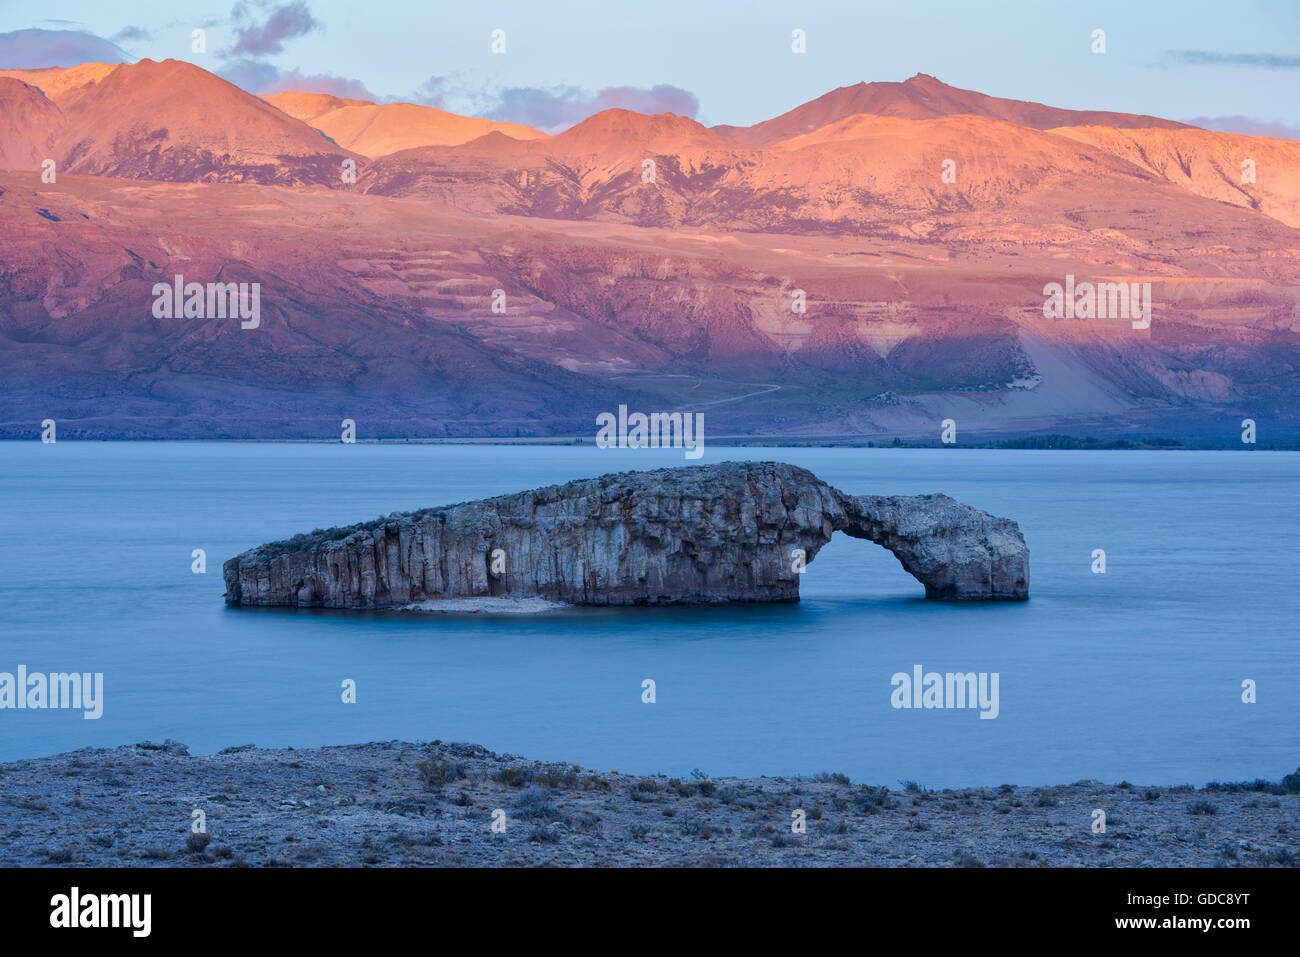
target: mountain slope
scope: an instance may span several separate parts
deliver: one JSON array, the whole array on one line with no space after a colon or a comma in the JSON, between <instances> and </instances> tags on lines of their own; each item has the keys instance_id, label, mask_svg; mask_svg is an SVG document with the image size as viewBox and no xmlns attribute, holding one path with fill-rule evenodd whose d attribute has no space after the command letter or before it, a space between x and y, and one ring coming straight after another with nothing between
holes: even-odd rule
<instances>
[{"instance_id":1,"label":"mountain slope","mask_svg":"<svg viewBox=\"0 0 1300 957\"><path fill-rule=\"evenodd\" d=\"M1196 195L1256 210L1292 226L1300 226L1300 141L1246 136L1197 130L1123 130L1091 125L1052 130L1057 134L1106 151Z\"/></svg>"},{"instance_id":2,"label":"mountain slope","mask_svg":"<svg viewBox=\"0 0 1300 957\"><path fill-rule=\"evenodd\" d=\"M343 98L331 94L287 91L276 94L264 94L259 97L291 116L309 123L313 119L349 105L363 106L374 104L370 101L361 99Z\"/></svg>"},{"instance_id":3,"label":"mountain slope","mask_svg":"<svg viewBox=\"0 0 1300 957\"><path fill-rule=\"evenodd\" d=\"M331 142L318 131L206 71L184 61L143 61L100 69L72 68L62 71L21 71L41 74L65 120L51 146L60 172L186 182L339 183L342 159L359 157Z\"/></svg>"},{"instance_id":4,"label":"mountain slope","mask_svg":"<svg viewBox=\"0 0 1300 957\"><path fill-rule=\"evenodd\" d=\"M981 116L1041 130L1064 126L1097 125L1123 127L1188 128L1183 124L1148 116L1098 111L1079 111L1055 108L1038 103L1000 98L949 86L927 74L917 74L906 81L863 83L839 88L772 119L748 127L714 126L715 131L751 146L762 147L801 135L856 114L864 114L919 119L958 114Z\"/></svg>"},{"instance_id":5,"label":"mountain slope","mask_svg":"<svg viewBox=\"0 0 1300 957\"><path fill-rule=\"evenodd\" d=\"M607 110L554 137L515 138L495 129L461 143L412 147L370 160L335 143L305 121L354 118L334 133L374 151L417 137L473 135L486 122L418 108L296 93L260 100L189 64L141 62L0 75L0 161L32 169L0 176L0 435L26 435L47 416L81 436L336 436L341 418L356 418L363 435L590 435L595 415L618 407L706 411L710 434L932 436L940 420L958 418L964 435L1042 430L1105 435L1237 436L1242 416L1255 418L1270 437L1300 436L1300 246L1296 144L1183 128L1134 126L1152 118L1118 116L1118 126L1034 126L1080 115L936 87L924 78L869 91L873 112L852 112L856 87L757 148L683 117ZM263 323L251 331L226 318L154 319L152 288L180 274L189 282L259 282ZM1134 329L1130 316L1058 318L1043 306L1049 283L1150 285L1151 327ZM57 185L34 172L44 157L59 161ZM1254 161L1256 183L1239 182L1242 159ZM344 161L356 162L357 182L340 181Z\"/></svg>"},{"instance_id":6,"label":"mountain slope","mask_svg":"<svg viewBox=\"0 0 1300 957\"><path fill-rule=\"evenodd\" d=\"M88 85L101 81L123 64L117 63L86 63L70 67L55 67L36 69L0 69L0 75L20 80L37 88L52 101L58 103L64 95Z\"/></svg>"},{"instance_id":7,"label":"mountain slope","mask_svg":"<svg viewBox=\"0 0 1300 957\"><path fill-rule=\"evenodd\" d=\"M324 95L287 92L264 97L266 101L318 129L341 147L373 158L416 147L458 145L494 132L521 140L542 138L545 134L528 126L454 114L438 109L404 102L377 104L365 100L345 99Z\"/></svg>"},{"instance_id":8,"label":"mountain slope","mask_svg":"<svg viewBox=\"0 0 1300 957\"><path fill-rule=\"evenodd\" d=\"M342 418L354 418L361 438L385 434L509 434L543 420L585 424L589 410L611 406L616 393L611 387L420 313L378 282L373 287L357 280L362 261L436 257L436 250L454 243L464 224L397 203L320 190L309 191L226 184L167 184L60 175L57 186L40 184L37 173L0 173L0 219L6 223L0 281L0 434L42 409L73 426L70 435L182 436L338 435ZM154 318L154 283L171 283L179 273L186 282L259 283L260 324L246 330L236 318ZM486 316L495 279L478 281ZM405 247L394 244L401 235L414 237Z\"/></svg>"},{"instance_id":9,"label":"mountain slope","mask_svg":"<svg viewBox=\"0 0 1300 957\"><path fill-rule=\"evenodd\" d=\"M758 153L714 133L693 120L670 114L650 116L613 108L597 114L557 136L523 142L493 133L457 147L431 147L398 152L368 164L357 185L364 192L430 200L464 211L529 215L568 219L617 219L649 226L690 221L693 207L721 187L720 181L740 167L758 162Z\"/></svg>"},{"instance_id":10,"label":"mountain slope","mask_svg":"<svg viewBox=\"0 0 1300 957\"><path fill-rule=\"evenodd\" d=\"M356 187L365 192L427 200L469 212L620 222L644 226L697 226L728 230L916 236L937 240L1003 228L1007 242L1035 241L1078 232L1082 222L1112 225L1134 209L1152 207L1140 230L1145 233L1197 221L1204 199L1150 171L1090 143L981 116L955 115L924 120L858 114L760 150L746 147L690 120L668 114L652 117L611 109L556 137L523 143L492 135L458 147L402 151L368 164Z\"/></svg>"},{"instance_id":11,"label":"mountain slope","mask_svg":"<svg viewBox=\"0 0 1300 957\"><path fill-rule=\"evenodd\" d=\"M337 436L341 418L354 418L365 436L591 434L596 414L624 404L643 410L683 408L706 412L710 435L933 435L939 420L955 416L966 433L1038 431L1233 437L1245 409L1275 436L1300 433L1300 232L1248 210L1186 195L1185 220L1135 224L1114 230L1115 211L1064 210L1075 217L1024 241L1018 215L1000 219L983 209L951 214L942 243L915 236L721 234L712 228L634 228L622 223L466 216L433 204L352 192L218 184L163 184L66 175L48 186L33 173L0 173L0 217L5 223L0 275L0 434L28 435L45 416L60 420L61 436ZM1155 308L1150 330L1135 331L1127 320L1048 319L1043 315L1044 283L1083 279L1152 283ZM152 289L178 274L188 282L260 282L261 325L248 331L231 319L154 319ZM795 293L805 296L805 311L790 308Z\"/></svg>"},{"instance_id":12,"label":"mountain slope","mask_svg":"<svg viewBox=\"0 0 1300 957\"><path fill-rule=\"evenodd\" d=\"M59 108L36 88L14 78L0 76L0 169L37 169L45 159L51 157L53 142L64 121L63 115Z\"/></svg>"}]
</instances>

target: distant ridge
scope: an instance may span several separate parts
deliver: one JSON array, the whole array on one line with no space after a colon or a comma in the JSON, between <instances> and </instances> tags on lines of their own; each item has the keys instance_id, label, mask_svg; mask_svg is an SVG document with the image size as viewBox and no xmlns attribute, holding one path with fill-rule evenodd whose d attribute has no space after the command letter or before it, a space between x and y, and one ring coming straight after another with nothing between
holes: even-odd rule
<instances>
[{"instance_id":1,"label":"distant ridge","mask_svg":"<svg viewBox=\"0 0 1300 957\"><path fill-rule=\"evenodd\" d=\"M418 147L459 145L491 133L499 133L516 140L542 139L545 134L529 126L455 114L436 108L404 102L378 104L363 99L346 99L324 94L286 92L261 97L267 102L316 128L342 147L372 158Z\"/></svg>"},{"instance_id":2,"label":"distant ridge","mask_svg":"<svg viewBox=\"0 0 1300 957\"><path fill-rule=\"evenodd\" d=\"M186 61L145 59L133 64L89 64L60 70L4 71L0 76L25 83L62 114L56 128L24 149L15 143L19 132L0 126L0 153L9 156L29 154L33 144L56 161L60 172L169 181L202 182L222 181L277 183L287 185L336 182L341 161L354 154L334 144L320 132L223 79ZM22 101L26 114L51 113L28 94L7 94Z\"/></svg>"},{"instance_id":3,"label":"distant ridge","mask_svg":"<svg viewBox=\"0 0 1300 957\"><path fill-rule=\"evenodd\" d=\"M967 114L1000 120L1040 130L1066 126L1095 125L1129 128L1188 129L1188 125L1151 116L1099 111L1081 111L1055 108L1040 103L995 97L950 86L929 75L919 73L903 82L862 82L852 86L841 87L776 117L748 127L721 125L713 127L716 132L751 146L762 147L807 133L856 114L865 114L920 119L957 114Z\"/></svg>"}]
</instances>

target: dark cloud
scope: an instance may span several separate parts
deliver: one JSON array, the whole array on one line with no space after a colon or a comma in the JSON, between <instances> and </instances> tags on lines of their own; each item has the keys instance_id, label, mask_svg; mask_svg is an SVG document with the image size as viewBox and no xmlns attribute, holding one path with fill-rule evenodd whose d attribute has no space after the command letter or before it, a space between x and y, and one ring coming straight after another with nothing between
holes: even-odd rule
<instances>
[{"instance_id":1,"label":"dark cloud","mask_svg":"<svg viewBox=\"0 0 1300 957\"><path fill-rule=\"evenodd\" d=\"M221 63L213 72L230 82L250 93L261 93L276 83L282 75L281 69L266 61L247 59L231 60Z\"/></svg>"},{"instance_id":2,"label":"dark cloud","mask_svg":"<svg viewBox=\"0 0 1300 957\"><path fill-rule=\"evenodd\" d=\"M354 79L325 74L304 74L295 69L280 73L278 78L257 92L267 94L271 94L288 91L329 94L340 97L374 101L378 99L362 82Z\"/></svg>"},{"instance_id":3,"label":"dark cloud","mask_svg":"<svg viewBox=\"0 0 1300 957\"><path fill-rule=\"evenodd\" d=\"M698 98L691 92L669 84L659 84L647 89L624 86L601 89L588 104L583 104L583 108L595 113L605 109L620 108L647 114L670 113L693 118L697 115L699 108Z\"/></svg>"},{"instance_id":4,"label":"dark cloud","mask_svg":"<svg viewBox=\"0 0 1300 957\"><path fill-rule=\"evenodd\" d=\"M320 29L320 24L312 15L305 0L296 0L276 6L264 0L240 0L232 10L231 18L235 32L235 44L221 53L225 56L234 59L266 56L283 52L284 42Z\"/></svg>"},{"instance_id":5,"label":"dark cloud","mask_svg":"<svg viewBox=\"0 0 1300 957\"><path fill-rule=\"evenodd\" d=\"M1254 136L1295 139L1300 139L1300 126L1291 125L1281 122L1271 122L1240 115L1232 116L1196 117L1183 121L1190 124L1210 130Z\"/></svg>"},{"instance_id":6,"label":"dark cloud","mask_svg":"<svg viewBox=\"0 0 1300 957\"><path fill-rule=\"evenodd\" d=\"M128 25L112 37L113 42L137 42L150 40L152 36L152 32L141 27Z\"/></svg>"},{"instance_id":7,"label":"dark cloud","mask_svg":"<svg viewBox=\"0 0 1300 957\"><path fill-rule=\"evenodd\" d=\"M271 94L288 91L320 93L326 93L341 97L363 99L374 101L378 98L359 80L325 74L305 74L296 69L284 70L267 61L247 58L222 63L214 72L228 81L253 94Z\"/></svg>"},{"instance_id":8,"label":"dark cloud","mask_svg":"<svg viewBox=\"0 0 1300 957\"><path fill-rule=\"evenodd\" d=\"M331 94L357 100L378 100L359 79L336 77L327 73L304 73L297 69L283 70L264 60L225 60L213 73L252 94L278 94L290 90L304 94Z\"/></svg>"},{"instance_id":9,"label":"dark cloud","mask_svg":"<svg viewBox=\"0 0 1300 957\"><path fill-rule=\"evenodd\" d=\"M667 83L645 88L626 86L608 87L592 92L575 86L533 87L504 87L485 90L457 74L430 77L411 99L454 112L525 124L550 132L563 130L605 109L620 108L648 114L669 112L695 118L700 107L695 94ZM306 74L296 68L284 69L269 60L283 51L285 42L320 29L305 0L239 0L231 10L229 22L235 30L235 43L223 51L214 72L252 94L270 94L287 91L312 92L375 101L380 99L359 80L325 74ZM0 67L25 68L74 65L85 62L129 62L136 59L110 41L81 30L28 29L0 35ZM113 39L130 42L148 40L151 34L142 27L125 26Z\"/></svg>"},{"instance_id":10,"label":"dark cloud","mask_svg":"<svg viewBox=\"0 0 1300 957\"><path fill-rule=\"evenodd\" d=\"M432 76L411 96L413 102L442 109L450 109L455 105L459 104L472 97L459 74Z\"/></svg>"},{"instance_id":11,"label":"dark cloud","mask_svg":"<svg viewBox=\"0 0 1300 957\"><path fill-rule=\"evenodd\" d=\"M547 130L570 126L591 114L581 106L585 98L582 90L572 87L556 87L549 89L529 87L511 87L500 90L495 96L495 102L487 106L481 112L492 119L524 124Z\"/></svg>"},{"instance_id":12,"label":"dark cloud","mask_svg":"<svg viewBox=\"0 0 1300 957\"><path fill-rule=\"evenodd\" d=\"M670 112L694 118L699 110L698 98L687 90L668 84L660 84L650 88L624 86L604 88L592 93L575 86L535 87L507 87L484 93L471 91L458 75L431 77L416 93L416 101L456 112L484 116L495 120L526 124L552 133L571 126L602 110L620 108L648 114Z\"/></svg>"},{"instance_id":13,"label":"dark cloud","mask_svg":"<svg viewBox=\"0 0 1300 957\"><path fill-rule=\"evenodd\" d=\"M282 52L286 41L303 36L321 28L304 0L280 3L275 0L239 0L232 9L229 22L234 26L236 39L233 45L221 52L222 60L214 72L250 93L271 94L287 91L326 93L343 97L375 100L375 96L361 81L325 74L304 74L298 68L284 69L271 62L269 58Z\"/></svg>"},{"instance_id":14,"label":"dark cloud","mask_svg":"<svg viewBox=\"0 0 1300 957\"><path fill-rule=\"evenodd\" d=\"M1184 66L1223 66L1268 69L1300 69L1300 56L1263 53L1231 53L1216 51L1194 50L1165 50L1165 57L1174 64Z\"/></svg>"},{"instance_id":15,"label":"dark cloud","mask_svg":"<svg viewBox=\"0 0 1300 957\"><path fill-rule=\"evenodd\" d=\"M24 29L0 34L0 68L19 69L35 69L49 67L66 67L88 62L121 63L136 59L112 42L85 31L74 30Z\"/></svg>"}]
</instances>

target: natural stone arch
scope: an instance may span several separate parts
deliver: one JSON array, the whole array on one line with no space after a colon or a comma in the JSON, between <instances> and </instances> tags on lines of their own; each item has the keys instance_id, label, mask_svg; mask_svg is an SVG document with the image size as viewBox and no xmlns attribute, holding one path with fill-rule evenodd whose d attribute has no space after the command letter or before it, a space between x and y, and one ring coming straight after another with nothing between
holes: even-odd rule
<instances>
[{"instance_id":1,"label":"natural stone arch","mask_svg":"<svg viewBox=\"0 0 1300 957\"><path fill-rule=\"evenodd\" d=\"M928 598L944 600L1023 599L1028 596L1028 552L1017 525L940 495L905 497L847 496L802 468L780 463L731 463L609 475L496 498L404 514L261 546L224 563L228 604L360 608L389 607L434 600L487 597L536 598L579 604L627 605L799 600L799 577L792 559L797 550L810 562L837 530L884 545L925 587ZM487 557L498 547L508 555L505 574L494 579Z\"/></svg>"},{"instance_id":2,"label":"natural stone arch","mask_svg":"<svg viewBox=\"0 0 1300 957\"><path fill-rule=\"evenodd\" d=\"M1028 598L1029 552L1016 521L999 518L939 493L916 496L845 496L845 522L839 529L851 537L873 541L891 551L909 573L924 585L927 598L935 600L1023 600Z\"/></svg>"}]
</instances>

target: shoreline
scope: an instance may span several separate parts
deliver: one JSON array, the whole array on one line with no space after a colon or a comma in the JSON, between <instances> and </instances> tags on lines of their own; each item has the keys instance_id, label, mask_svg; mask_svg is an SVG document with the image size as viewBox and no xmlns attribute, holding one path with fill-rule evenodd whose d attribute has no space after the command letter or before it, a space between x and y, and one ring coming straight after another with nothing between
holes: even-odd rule
<instances>
[{"instance_id":1,"label":"shoreline","mask_svg":"<svg viewBox=\"0 0 1300 957\"><path fill-rule=\"evenodd\" d=\"M480 596L446 599L428 599L403 605L393 606L397 611L427 615L513 615L532 616L570 609L576 606L571 603L550 600L537 597Z\"/></svg>"},{"instance_id":2,"label":"shoreline","mask_svg":"<svg viewBox=\"0 0 1300 957\"><path fill-rule=\"evenodd\" d=\"M819 448L997 451L1024 452L1085 452L1094 451L1151 452L1300 452L1300 442L1244 445L1233 441L1217 443L1180 442L1171 444L1112 438L1089 443L1067 435L1073 444L1035 444L1036 436L1015 436L1004 440L953 444L929 441L901 440L895 445L891 436L877 440L854 436L785 437L718 436L709 438L706 447L734 449L757 448ZM591 435L522 437L476 437L358 438L350 443L342 443L336 438L291 437L137 437L64 435L58 442L76 443L332 445L346 444L387 446L410 445L520 446L525 447L597 447ZM0 442L24 443L39 439L38 435L0 434Z\"/></svg>"},{"instance_id":3,"label":"shoreline","mask_svg":"<svg viewBox=\"0 0 1300 957\"><path fill-rule=\"evenodd\" d=\"M1300 771L1277 782L1164 786L1088 781L1041 787L1009 785L928 790L912 784L890 788L857 783L833 772L810 778L679 778L593 770L489 751L473 744L385 742L300 749L265 749L246 744L209 755L189 755L185 745L169 740L0 763L0 866L572 866L1247 867L1300 865Z\"/></svg>"}]
</instances>

